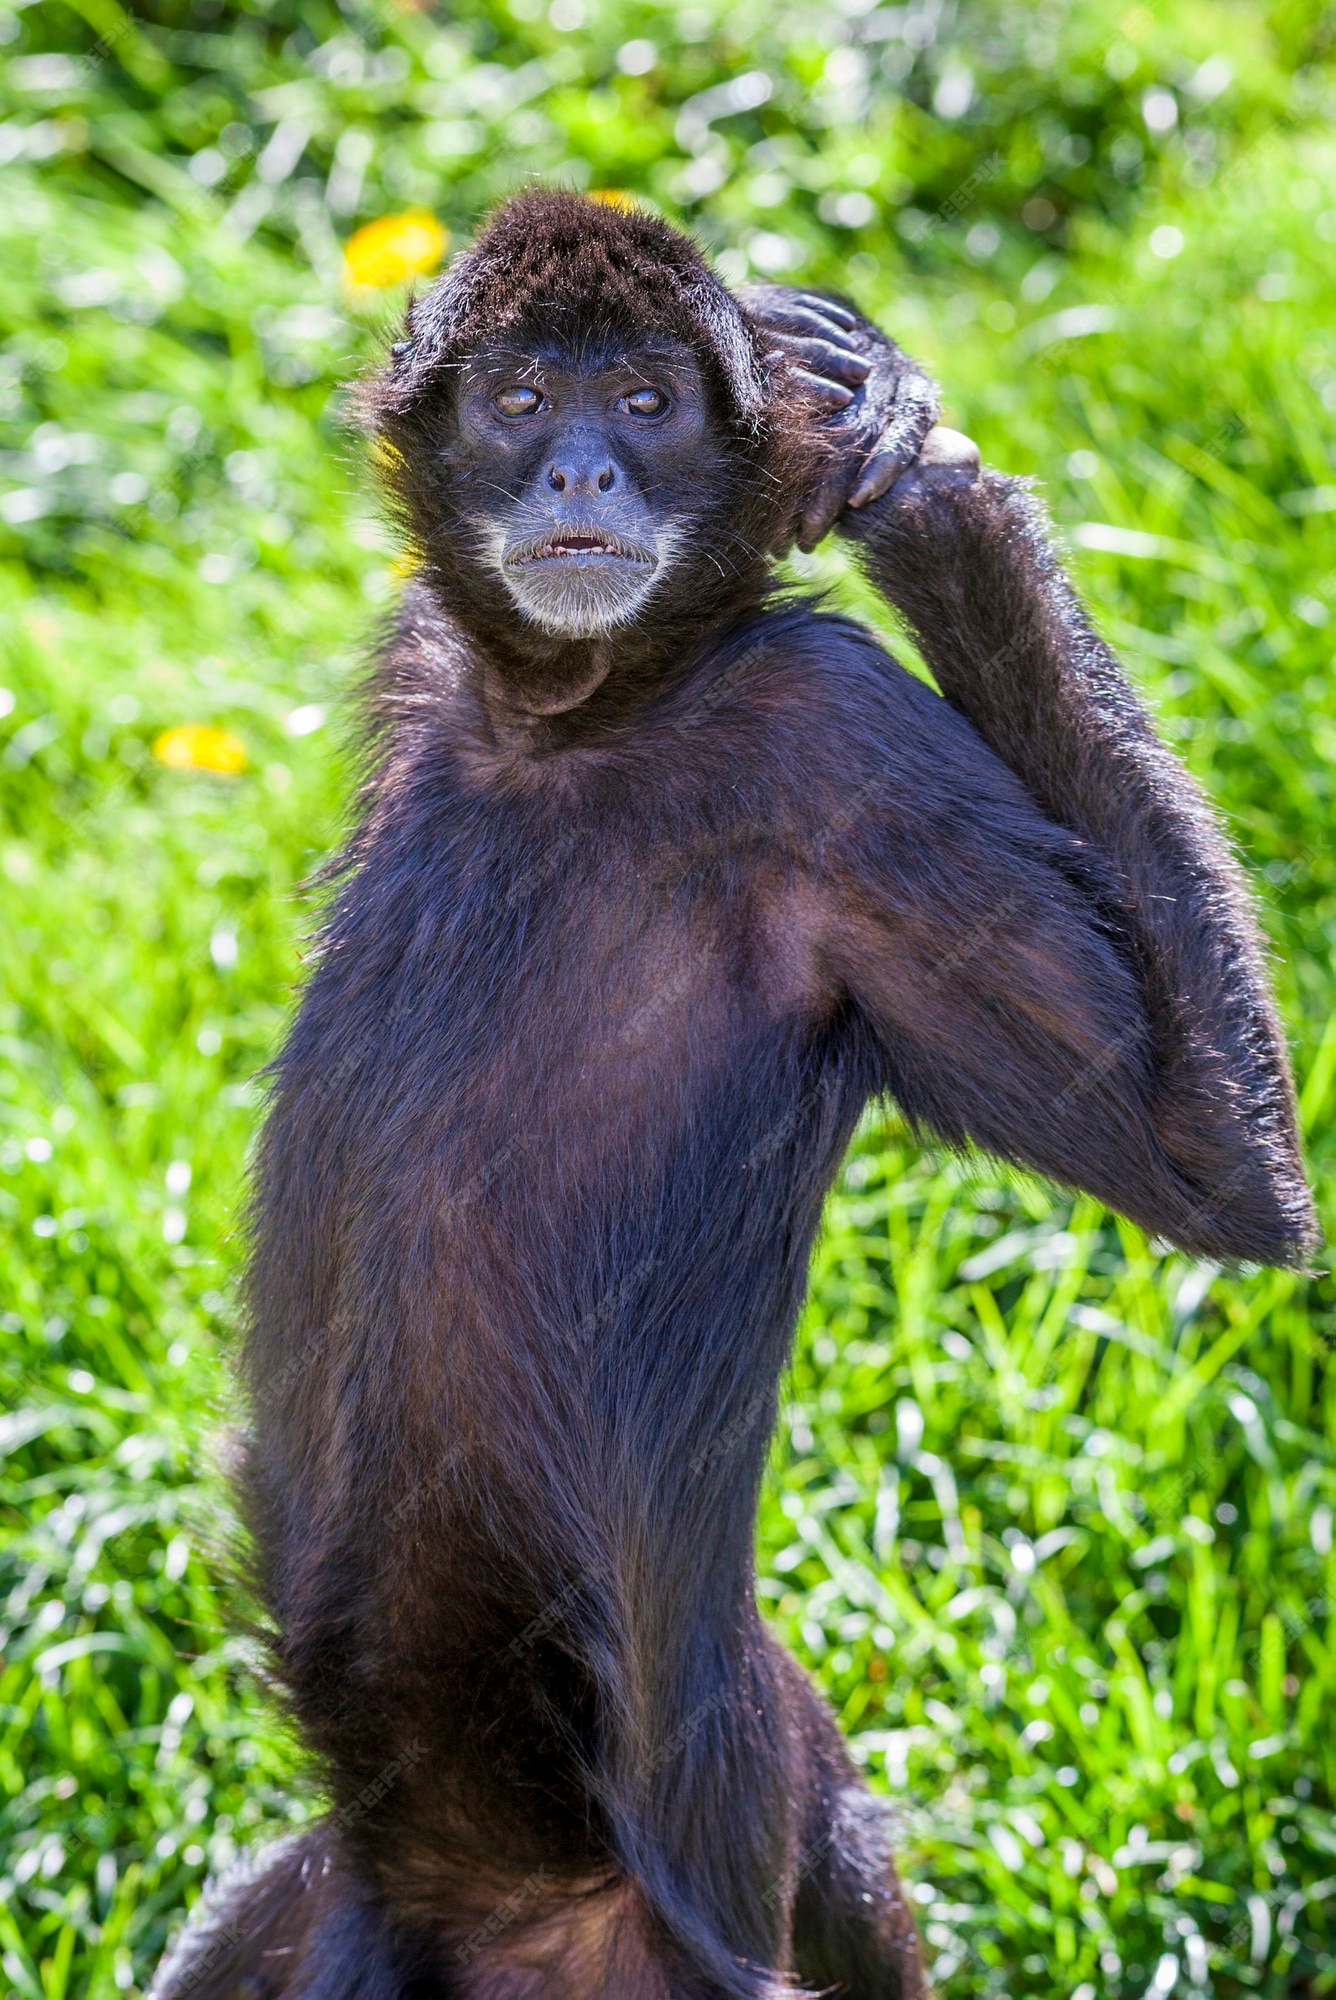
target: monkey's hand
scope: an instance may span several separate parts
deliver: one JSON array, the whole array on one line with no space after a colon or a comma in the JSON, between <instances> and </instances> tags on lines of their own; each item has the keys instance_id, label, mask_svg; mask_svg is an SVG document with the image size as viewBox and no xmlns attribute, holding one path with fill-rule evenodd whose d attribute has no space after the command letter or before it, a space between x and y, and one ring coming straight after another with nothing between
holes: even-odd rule
<instances>
[{"instance_id":1,"label":"monkey's hand","mask_svg":"<svg viewBox=\"0 0 1336 2000\"><path fill-rule=\"evenodd\" d=\"M938 402L935 386L912 359L872 323L840 299L791 287L760 283L740 289L740 302L810 409L823 450L813 490L801 497L795 525L800 548L814 548L847 506L859 507L883 494L915 459L936 419Z\"/></svg>"}]
</instances>

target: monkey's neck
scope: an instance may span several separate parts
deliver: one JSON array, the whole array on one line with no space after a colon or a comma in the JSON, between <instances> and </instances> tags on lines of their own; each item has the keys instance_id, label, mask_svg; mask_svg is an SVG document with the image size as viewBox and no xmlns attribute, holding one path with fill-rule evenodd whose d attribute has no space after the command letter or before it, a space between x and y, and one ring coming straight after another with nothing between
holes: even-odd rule
<instances>
[{"instance_id":1,"label":"monkey's neck","mask_svg":"<svg viewBox=\"0 0 1336 2000\"><path fill-rule=\"evenodd\" d=\"M722 620L713 606L709 616L659 614L652 624L626 626L588 640L561 641L537 632L494 634L451 610L446 614L469 634L464 679L481 723L495 742L530 756L543 756L608 739L630 724L647 706L690 678L723 634L759 610L775 586L768 572L759 571L753 587L735 595L730 615Z\"/></svg>"},{"instance_id":2,"label":"monkey's neck","mask_svg":"<svg viewBox=\"0 0 1336 2000\"><path fill-rule=\"evenodd\" d=\"M545 755L606 739L633 721L646 704L693 670L709 638L703 630L685 644L680 640L670 649L629 649L619 632L564 648L549 660L536 662L505 653L498 657L479 649L473 664L471 690L490 733L499 742L531 755Z\"/></svg>"}]
</instances>

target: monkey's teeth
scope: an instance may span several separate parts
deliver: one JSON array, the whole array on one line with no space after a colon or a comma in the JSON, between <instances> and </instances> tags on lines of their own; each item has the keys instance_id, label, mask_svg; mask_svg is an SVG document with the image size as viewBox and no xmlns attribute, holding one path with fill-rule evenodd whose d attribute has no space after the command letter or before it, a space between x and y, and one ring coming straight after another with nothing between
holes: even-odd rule
<instances>
[{"instance_id":1,"label":"monkey's teeth","mask_svg":"<svg viewBox=\"0 0 1336 2000\"><path fill-rule=\"evenodd\" d=\"M588 537L582 537L543 544L533 550L527 559L531 561L545 560L574 555L608 556L628 560L644 560L610 541Z\"/></svg>"}]
</instances>

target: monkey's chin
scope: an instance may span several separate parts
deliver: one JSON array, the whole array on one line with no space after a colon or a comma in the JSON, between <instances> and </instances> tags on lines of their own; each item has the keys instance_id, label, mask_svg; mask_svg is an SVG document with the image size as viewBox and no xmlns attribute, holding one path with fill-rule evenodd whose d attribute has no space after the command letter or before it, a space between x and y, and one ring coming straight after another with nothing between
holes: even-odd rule
<instances>
[{"instance_id":1,"label":"monkey's chin","mask_svg":"<svg viewBox=\"0 0 1336 2000\"><path fill-rule=\"evenodd\" d=\"M632 621L658 576L659 564L653 560L633 559L603 551L578 551L505 566L501 572L508 592L520 611L550 635L571 638L592 638Z\"/></svg>"}]
</instances>

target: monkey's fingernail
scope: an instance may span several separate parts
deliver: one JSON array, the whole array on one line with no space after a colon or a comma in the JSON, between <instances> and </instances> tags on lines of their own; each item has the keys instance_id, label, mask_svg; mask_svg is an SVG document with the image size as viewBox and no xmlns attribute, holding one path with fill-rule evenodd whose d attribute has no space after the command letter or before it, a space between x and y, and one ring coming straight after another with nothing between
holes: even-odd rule
<instances>
[{"instance_id":1,"label":"monkey's fingernail","mask_svg":"<svg viewBox=\"0 0 1336 2000\"><path fill-rule=\"evenodd\" d=\"M802 372L797 377L814 402L822 406L828 414L833 414L843 411L854 401L854 391L842 385L823 378L814 377Z\"/></svg>"},{"instance_id":2,"label":"monkey's fingernail","mask_svg":"<svg viewBox=\"0 0 1336 2000\"><path fill-rule=\"evenodd\" d=\"M850 497L849 504L856 509L883 495L905 469L906 461L902 454L888 453L869 461Z\"/></svg>"},{"instance_id":3,"label":"monkey's fingernail","mask_svg":"<svg viewBox=\"0 0 1336 2000\"><path fill-rule=\"evenodd\" d=\"M840 398L838 409L854 399L854 390L863 384L854 381L844 363L844 358L835 354L809 354L804 358L795 355L791 366L802 384L823 398Z\"/></svg>"},{"instance_id":4,"label":"monkey's fingernail","mask_svg":"<svg viewBox=\"0 0 1336 2000\"><path fill-rule=\"evenodd\" d=\"M801 517L799 545L805 552L810 552L827 534L840 507L840 494L830 482L820 488L809 503Z\"/></svg>"},{"instance_id":5,"label":"monkey's fingernail","mask_svg":"<svg viewBox=\"0 0 1336 2000\"><path fill-rule=\"evenodd\" d=\"M835 301L818 294L801 294L803 301L825 317L848 330L854 328L857 324L856 316L846 308L840 305Z\"/></svg>"},{"instance_id":6,"label":"monkey's fingernail","mask_svg":"<svg viewBox=\"0 0 1336 2000\"><path fill-rule=\"evenodd\" d=\"M860 385L867 380L872 372L872 364L867 358L831 344L827 359L831 374L837 379L848 385Z\"/></svg>"},{"instance_id":7,"label":"monkey's fingernail","mask_svg":"<svg viewBox=\"0 0 1336 2000\"><path fill-rule=\"evenodd\" d=\"M803 539L800 544L806 552L816 547L832 528L845 503L844 477L837 468L829 474L809 501L802 515L801 526Z\"/></svg>"}]
</instances>

